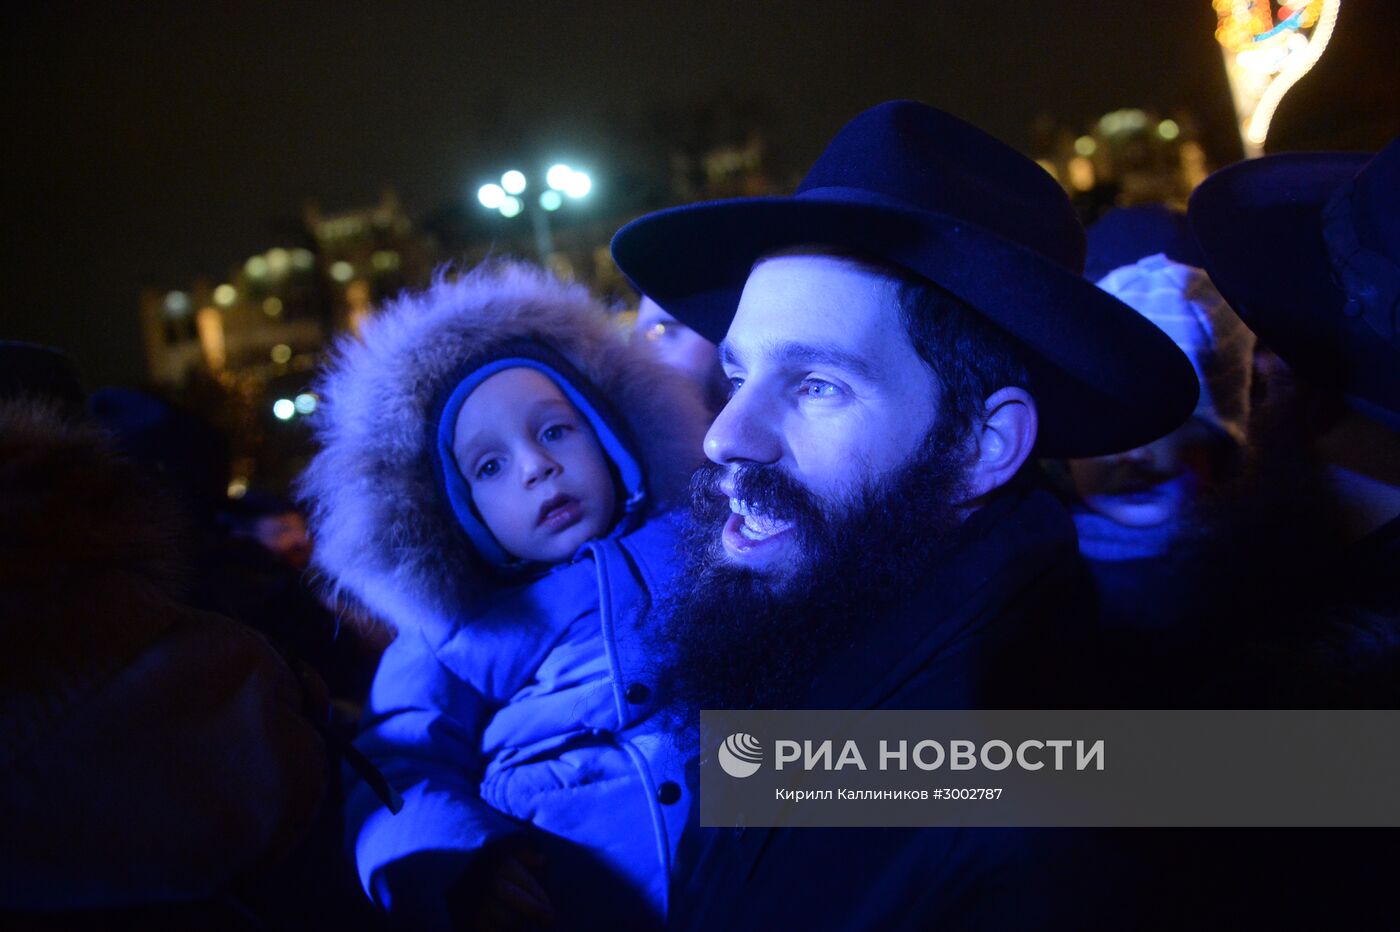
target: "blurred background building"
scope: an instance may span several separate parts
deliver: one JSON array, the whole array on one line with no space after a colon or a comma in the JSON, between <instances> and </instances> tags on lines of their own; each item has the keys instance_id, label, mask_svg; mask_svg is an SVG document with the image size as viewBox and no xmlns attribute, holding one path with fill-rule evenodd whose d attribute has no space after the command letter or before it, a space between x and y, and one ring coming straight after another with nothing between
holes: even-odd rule
<instances>
[{"instance_id":1,"label":"blurred background building","mask_svg":"<svg viewBox=\"0 0 1400 932\"><path fill-rule=\"evenodd\" d=\"M1166 115L1135 107L1105 113L1087 125L1066 124L1044 116L1031 129L1031 154L1068 192L1086 227L1112 207L1160 203L1183 209L1191 191L1213 167L1199 139L1196 120L1185 110Z\"/></svg>"},{"instance_id":2,"label":"blurred background building","mask_svg":"<svg viewBox=\"0 0 1400 932\"><path fill-rule=\"evenodd\" d=\"M355 331L379 303L405 288L424 287L438 263L449 260L467 268L493 255L519 256L542 262L564 278L581 281L619 308L635 308L636 298L612 261L608 243L616 229L639 214L672 204L726 197L784 193L796 185L803 166L775 163L764 129L772 110L760 100L724 98L701 105L653 109L645 127L611 127L616 142L584 169L570 170L587 181L570 192L549 185L549 165L535 165L529 157L482 169L483 186L465 185L463 196L438 206L416 223L391 189L374 205L331 213L312 201L302 207L299 227L283 241L230 266L223 279L145 287L140 297L139 312L149 383L158 393L197 414L228 436L233 461L228 493L236 499L253 487L283 495L311 453L307 417L315 412L314 374L324 353L337 334ZM498 187L492 208L480 202L482 188Z\"/></svg>"},{"instance_id":3,"label":"blurred background building","mask_svg":"<svg viewBox=\"0 0 1400 932\"><path fill-rule=\"evenodd\" d=\"M341 331L355 332L376 303L406 287L419 286L427 281L438 255L435 241L417 231L396 195L387 190L376 205L328 215L315 202L304 205L298 242L272 246L231 267L223 282L198 280L180 288L144 288L138 307L150 387L206 420L228 436L233 463L229 483L230 497L240 497L253 483L281 494L303 465L310 451L304 418L314 412L317 400L312 387L315 367L332 338Z\"/></svg>"}]
</instances>

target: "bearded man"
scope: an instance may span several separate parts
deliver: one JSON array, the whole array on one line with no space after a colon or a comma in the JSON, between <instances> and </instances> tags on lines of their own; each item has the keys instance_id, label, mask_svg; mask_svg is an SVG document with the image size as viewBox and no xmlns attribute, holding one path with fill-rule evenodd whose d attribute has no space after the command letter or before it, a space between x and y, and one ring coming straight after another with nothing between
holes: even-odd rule
<instances>
[{"instance_id":1,"label":"bearded man","mask_svg":"<svg viewBox=\"0 0 1400 932\"><path fill-rule=\"evenodd\" d=\"M914 102L890 102L861 114L835 137L792 198L739 199L664 210L629 224L613 240L614 257L636 287L719 348L733 394L705 437L710 466L697 474L688 586L671 603L660 641L672 658L658 698L687 715L704 708L880 709L1065 706L1087 699L1047 649L1088 618L1073 523L1058 501L1035 481L1032 456L1092 456L1135 447L1172 431L1192 412L1198 390L1190 363L1161 331L1081 277L1085 237L1063 192L1037 164L957 118ZM703 829L693 825L683 841L671 912L674 924L704 929L815 923L817 927L1044 927L1067 908L1080 926L1092 923L1095 904L1070 902L1102 862L1077 855L1083 836L1047 831L908 829Z\"/></svg>"}]
</instances>

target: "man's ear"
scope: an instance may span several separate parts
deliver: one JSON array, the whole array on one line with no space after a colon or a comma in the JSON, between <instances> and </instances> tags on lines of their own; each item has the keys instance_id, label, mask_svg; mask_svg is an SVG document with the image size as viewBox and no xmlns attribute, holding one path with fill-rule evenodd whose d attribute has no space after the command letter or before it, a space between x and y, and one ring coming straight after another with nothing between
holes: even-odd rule
<instances>
[{"instance_id":1,"label":"man's ear","mask_svg":"<svg viewBox=\"0 0 1400 932\"><path fill-rule=\"evenodd\" d=\"M1038 418L1034 400L1023 388L1005 387L988 396L979 418L974 421L972 432L972 459L968 471L968 505L974 505L1011 479L1030 455L1037 439Z\"/></svg>"}]
</instances>

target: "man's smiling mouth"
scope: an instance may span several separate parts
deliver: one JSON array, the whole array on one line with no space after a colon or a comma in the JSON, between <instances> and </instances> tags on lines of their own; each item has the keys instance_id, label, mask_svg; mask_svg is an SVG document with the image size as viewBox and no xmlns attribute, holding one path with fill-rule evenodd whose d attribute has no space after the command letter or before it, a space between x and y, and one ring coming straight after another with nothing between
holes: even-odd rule
<instances>
[{"instance_id":1,"label":"man's smiling mouth","mask_svg":"<svg viewBox=\"0 0 1400 932\"><path fill-rule=\"evenodd\" d=\"M734 498L729 498L729 504L732 515L727 530L731 528L748 540L754 542L761 542L790 530L793 526L792 522L765 515L756 511L748 502Z\"/></svg>"}]
</instances>

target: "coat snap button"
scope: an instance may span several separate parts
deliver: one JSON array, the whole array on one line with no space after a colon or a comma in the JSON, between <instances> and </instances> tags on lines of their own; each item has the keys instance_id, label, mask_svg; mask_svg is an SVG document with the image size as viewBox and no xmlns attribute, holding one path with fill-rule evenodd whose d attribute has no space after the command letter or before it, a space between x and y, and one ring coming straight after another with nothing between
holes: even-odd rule
<instances>
[{"instance_id":1,"label":"coat snap button","mask_svg":"<svg viewBox=\"0 0 1400 932\"><path fill-rule=\"evenodd\" d=\"M679 801L681 797L681 790L678 784L672 781L666 781L658 786L657 797L660 803L664 805L671 805Z\"/></svg>"},{"instance_id":2,"label":"coat snap button","mask_svg":"<svg viewBox=\"0 0 1400 932\"><path fill-rule=\"evenodd\" d=\"M646 702L651 696L651 690L644 683L633 683L627 687L624 694L627 701L632 704L641 704Z\"/></svg>"}]
</instances>

